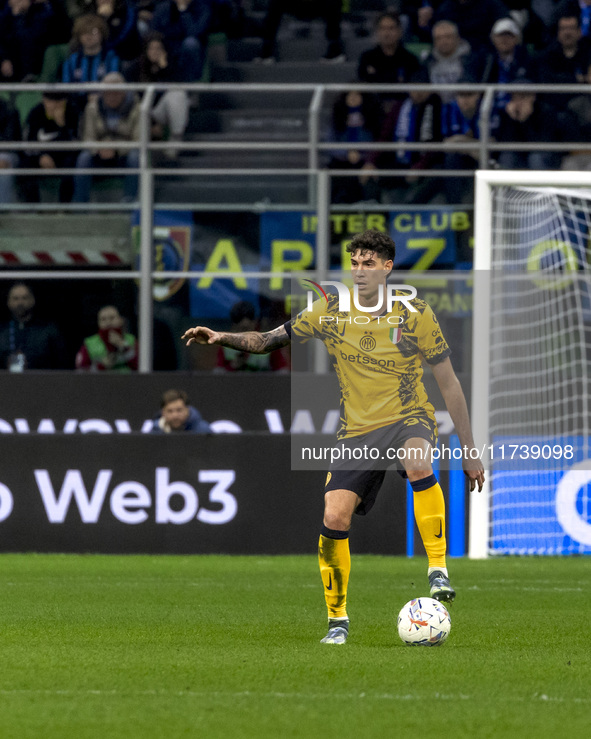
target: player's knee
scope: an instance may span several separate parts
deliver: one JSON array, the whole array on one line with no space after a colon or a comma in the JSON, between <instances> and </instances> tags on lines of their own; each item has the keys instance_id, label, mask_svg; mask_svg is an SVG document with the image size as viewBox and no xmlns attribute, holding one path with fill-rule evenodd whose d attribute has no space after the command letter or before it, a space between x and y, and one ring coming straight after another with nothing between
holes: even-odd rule
<instances>
[{"instance_id":1,"label":"player's knee","mask_svg":"<svg viewBox=\"0 0 591 739\"><path fill-rule=\"evenodd\" d=\"M327 509L325 512L323 521L325 526L330 529L337 531L348 531L351 526L351 515L347 512L339 510Z\"/></svg>"},{"instance_id":2,"label":"player's knee","mask_svg":"<svg viewBox=\"0 0 591 739\"><path fill-rule=\"evenodd\" d=\"M422 480L430 477L433 473L432 468L428 467L424 468L414 468L416 469L408 468L406 470L408 479L411 483L415 481Z\"/></svg>"}]
</instances>

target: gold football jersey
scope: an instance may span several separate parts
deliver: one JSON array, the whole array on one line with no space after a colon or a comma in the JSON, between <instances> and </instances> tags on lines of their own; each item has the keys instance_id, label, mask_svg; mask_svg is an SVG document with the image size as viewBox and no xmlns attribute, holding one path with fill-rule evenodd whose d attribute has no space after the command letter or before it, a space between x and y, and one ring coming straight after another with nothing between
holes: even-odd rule
<instances>
[{"instance_id":1,"label":"gold football jersey","mask_svg":"<svg viewBox=\"0 0 591 739\"><path fill-rule=\"evenodd\" d=\"M311 309L302 311L291 322L292 340L303 340L314 338L322 340L326 346L339 381L341 396L339 439L364 433L410 418L419 411L427 413L434 421L434 409L428 399L423 382L423 358L430 364L437 364L451 354L435 315L427 303L416 298L409 301L417 312L411 312L402 302L394 302L391 311L376 317L355 308L351 289L351 311L338 313L338 296L330 295L314 302Z\"/></svg>"}]
</instances>

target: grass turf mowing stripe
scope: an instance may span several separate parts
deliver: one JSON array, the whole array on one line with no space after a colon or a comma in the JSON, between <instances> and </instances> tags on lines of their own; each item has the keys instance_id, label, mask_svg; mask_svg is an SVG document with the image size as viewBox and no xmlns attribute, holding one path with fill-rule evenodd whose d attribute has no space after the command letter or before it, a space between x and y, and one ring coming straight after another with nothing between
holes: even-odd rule
<instances>
[{"instance_id":1,"label":"grass turf mowing stripe","mask_svg":"<svg viewBox=\"0 0 591 739\"><path fill-rule=\"evenodd\" d=\"M591 559L502 558L482 562L452 561L449 570L459 598L451 610L452 630L448 643L437 649L409 649L397 639L394 617L407 599L427 592L425 559L354 556L350 592L351 638L345 647L318 644L327 623L315 557L122 557L55 555L4 555L0 557L0 737L14 737L215 737L325 737L327 728L343 737L386 737L436 729L443 717L458 737L514 737L526 731L559 737L588 728L590 656L582 630L590 602L586 585Z\"/></svg>"}]
</instances>

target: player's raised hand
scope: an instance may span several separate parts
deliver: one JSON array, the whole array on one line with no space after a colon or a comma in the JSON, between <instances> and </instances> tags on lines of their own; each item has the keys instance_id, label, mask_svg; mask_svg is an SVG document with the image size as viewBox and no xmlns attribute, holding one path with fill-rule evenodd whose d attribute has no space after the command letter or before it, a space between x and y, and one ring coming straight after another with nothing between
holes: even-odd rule
<instances>
[{"instance_id":1,"label":"player's raised hand","mask_svg":"<svg viewBox=\"0 0 591 739\"><path fill-rule=\"evenodd\" d=\"M190 346L192 343L203 344L215 344L221 337L220 333L212 330L206 327L198 326L193 328L188 329L181 338L186 341L186 346Z\"/></svg>"}]
</instances>

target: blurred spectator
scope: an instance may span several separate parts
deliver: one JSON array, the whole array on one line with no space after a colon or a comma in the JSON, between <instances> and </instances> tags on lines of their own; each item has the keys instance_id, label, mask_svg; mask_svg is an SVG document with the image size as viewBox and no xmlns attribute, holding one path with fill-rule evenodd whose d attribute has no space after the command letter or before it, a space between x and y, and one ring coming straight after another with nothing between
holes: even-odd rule
<instances>
[{"instance_id":1,"label":"blurred spectator","mask_svg":"<svg viewBox=\"0 0 591 739\"><path fill-rule=\"evenodd\" d=\"M386 12L378 17L375 31L377 46L363 53L359 59L358 74L360 81L368 83L406 83L419 68L420 64L416 56L407 50L401 42L403 31L398 13ZM401 103L406 97L405 93L381 93L380 97L386 113L391 109L394 101Z\"/></svg>"},{"instance_id":2,"label":"blurred spectator","mask_svg":"<svg viewBox=\"0 0 591 739\"><path fill-rule=\"evenodd\" d=\"M138 364L138 346L136 338L131 334L125 331L125 321L115 306L108 305L101 308L98 312L98 333L86 338L76 356L75 365L77 370L98 371L108 371L126 373L137 370Z\"/></svg>"},{"instance_id":3,"label":"blurred spectator","mask_svg":"<svg viewBox=\"0 0 591 739\"><path fill-rule=\"evenodd\" d=\"M140 116L140 104L136 94L122 90L104 90L97 99L90 100L86 106L83 119L83 141L95 141L105 143L104 149L82 151L77 157L76 168L80 169L97 168L139 168L139 152L133 149L117 149L118 142L139 142ZM75 175L74 202L88 202L90 198L92 175ZM137 175L129 175L124 178L124 196L127 201L134 199L137 193ZM121 83L125 80L120 73L115 72L107 75L103 80L104 84Z\"/></svg>"},{"instance_id":4,"label":"blurred spectator","mask_svg":"<svg viewBox=\"0 0 591 739\"><path fill-rule=\"evenodd\" d=\"M151 25L153 17L156 0L135 0L135 5L138 17L137 24L138 31L142 39L145 39L151 29Z\"/></svg>"},{"instance_id":5,"label":"blurred spectator","mask_svg":"<svg viewBox=\"0 0 591 739\"><path fill-rule=\"evenodd\" d=\"M35 2L31 0L9 0L0 14L0 81L18 82L38 75L41 70L44 54L48 45L55 43L54 12L50 3L45 1Z\"/></svg>"},{"instance_id":6,"label":"blurred spectator","mask_svg":"<svg viewBox=\"0 0 591 739\"><path fill-rule=\"evenodd\" d=\"M258 61L269 63L275 61L276 47L276 38L283 15L287 13L305 21L320 17L325 22L325 33L327 44L327 51L322 61L336 63L345 61L345 55L341 37L342 0L269 0L262 32L263 43L261 55Z\"/></svg>"},{"instance_id":7,"label":"blurred spectator","mask_svg":"<svg viewBox=\"0 0 591 739\"><path fill-rule=\"evenodd\" d=\"M560 18L567 17L578 17L581 31L583 37L591 36L591 0L563 0L558 5L554 13L554 21L557 23Z\"/></svg>"},{"instance_id":8,"label":"blurred spectator","mask_svg":"<svg viewBox=\"0 0 591 739\"><path fill-rule=\"evenodd\" d=\"M470 45L460 37L456 24L449 21L439 21L433 26L432 37L433 44L431 52L427 55L423 62L429 74L429 81L435 85L454 84L464 75L464 63L470 52ZM454 92L441 92L440 96L444 104L454 98Z\"/></svg>"},{"instance_id":9,"label":"blurred spectator","mask_svg":"<svg viewBox=\"0 0 591 739\"><path fill-rule=\"evenodd\" d=\"M480 93L461 90L456 93L455 98L444 105L442 116L442 133L444 144L478 141L480 137L479 122L481 97ZM451 204L473 203L474 187L473 178L451 176L446 180L445 191L447 202ZM444 168L450 170L477 169L479 161L479 151L475 150L454 152L445 150Z\"/></svg>"},{"instance_id":10,"label":"blurred spectator","mask_svg":"<svg viewBox=\"0 0 591 739\"><path fill-rule=\"evenodd\" d=\"M15 176L12 174L3 174L1 170L8 169L13 169L17 167L19 163L19 157L17 153L9 150L0 150L0 203L12 203L15 199ZM20 141L21 137L19 117L17 113L10 103L3 98L0 98L0 141L12 142Z\"/></svg>"},{"instance_id":11,"label":"blurred spectator","mask_svg":"<svg viewBox=\"0 0 591 739\"><path fill-rule=\"evenodd\" d=\"M156 139L163 139L167 129L171 143L182 141L188 123L189 113L189 102L187 93L182 90L162 90L156 92L152 112L152 137ZM172 82L172 72L167 52L163 42L163 35L156 32L150 32L144 41L144 50L140 58L127 69L126 77L129 82L153 83ZM176 158L177 151L172 144L170 149L165 152L168 158Z\"/></svg>"},{"instance_id":12,"label":"blurred spectator","mask_svg":"<svg viewBox=\"0 0 591 739\"><path fill-rule=\"evenodd\" d=\"M465 67L466 75L475 82L490 83L511 83L518 77L528 76L531 63L531 59L526 48L522 44L522 35L519 27L512 18L507 17L496 21L491 31L490 38L492 45L473 54L467 61ZM509 100L509 94L502 104L504 105Z\"/></svg>"},{"instance_id":13,"label":"blurred spectator","mask_svg":"<svg viewBox=\"0 0 591 739\"><path fill-rule=\"evenodd\" d=\"M573 142L578 140L579 134L576 122L568 111L561 111L537 98L536 94L532 92L512 93L511 99L501 114L496 136L498 142L520 143ZM562 155L558 152L546 151L520 151L510 150L500 152L498 162L500 167L506 169L520 169L539 170L560 169Z\"/></svg>"},{"instance_id":14,"label":"blurred spectator","mask_svg":"<svg viewBox=\"0 0 591 739\"><path fill-rule=\"evenodd\" d=\"M177 81L196 82L200 80L202 76L208 37L211 20L211 0L162 0L155 8L152 23L152 29L162 34L174 77Z\"/></svg>"},{"instance_id":15,"label":"blurred spectator","mask_svg":"<svg viewBox=\"0 0 591 739\"><path fill-rule=\"evenodd\" d=\"M579 131L579 141L591 141L591 97L588 93L572 97L568 105L568 110L575 118ZM567 170L591 170L591 147L590 149L576 150L572 151L569 155L564 157L562 163L562 169ZM587 73L587 82L591 82L591 66Z\"/></svg>"},{"instance_id":16,"label":"blurred spectator","mask_svg":"<svg viewBox=\"0 0 591 739\"><path fill-rule=\"evenodd\" d=\"M444 0L434 15L434 21L447 20L454 22L458 27L460 36L469 43L473 51L477 50L488 45L491 31L493 26L497 20L509 16L509 10L501 0Z\"/></svg>"},{"instance_id":17,"label":"blurred spectator","mask_svg":"<svg viewBox=\"0 0 591 739\"><path fill-rule=\"evenodd\" d=\"M441 128L442 105L439 96L427 90L412 90L400 107L393 107L385 121L379 139L382 142L408 143L408 148L387 152L373 153L363 168L367 174L376 169L408 169L423 170L433 168L442 162L442 155L435 151L413 151L412 143L432 143L442 141ZM428 203L438 194L439 184L432 178L416 176L411 174L403 177L387 177L379 179L382 190L382 202L393 203ZM426 70L421 69L412 76L410 83L425 84L429 82Z\"/></svg>"},{"instance_id":18,"label":"blurred spectator","mask_svg":"<svg viewBox=\"0 0 591 739\"><path fill-rule=\"evenodd\" d=\"M95 0L95 13L105 20L108 28L107 49L112 49L121 60L134 60L141 52L141 39L137 27L137 11L131 0Z\"/></svg>"},{"instance_id":19,"label":"blurred spectator","mask_svg":"<svg viewBox=\"0 0 591 739\"><path fill-rule=\"evenodd\" d=\"M104 19L95 15L88 14L79 17L74 22L72 42L73 53L68 56L64 63L62 71L62 83L100 82L108 73L119 71L120 60L113 50L107 48L108 27Z\"/></svg>"},{"instance_id":20,"label":"blurred spectator","mask_svg":"<svg viewBox=\"0 0 591 739\"><path fill-rule=\"evenodd\" d=\"M199 412L194 406L190 405L187 393L182 390L170 389L163 394L161 400L161 412L154 418L151 433L168 433L185 432L206 434L212 432L210 425L204 420Z\"/></svg>"},{"instance_id":21,"label":"blurred spectator","mask_svg":"<svg viewBox=\"0 0 591 739\"><path fill-rule=\"evenodd\" d=\"M408 0L401 3L400 13L408 18L409 25L408 30L410 36L414 36L421 42L430 43L432 38L433 20L436 11L443 0Z\"/></svg>"},{"instance_id":22,"label":"blurred spectator","mask_svg":"<svg viewBox=\"0 0 591 739\"><path fill-rule=\"evenodd\" d=\"M79 108L65 93L45 91L41 103L32 109L27 118L23 135L24 140L39 143L41 148L34 150L28 150L23 157L23 166L27 168L40 168L46 170L58 168L74 168L78 152L74 150L56 150L44 151L44 143L70 142L78 140L79 122ZM24 176L22 187L23 193L27 202L38 202L40 198L39 181L46 181L48 177ZM65 175L60 177L59 196L61 202L68 202L72 200L74 186L72 176Z\"/></svg>"},{"instance_id":23,"label":"blurred spectator","mask_svg":"<svg viewBox=\"0 0 591 739\"><path fill-rule=\"evenodd\" d=\"M546 51L540 54L533 68L536 82L552 84L571 84L585 82L587 71L591 62L591 44L588 38L583 38L578 16L563 16L558 19L556 41L552 43ZM561 107L566 106L573 95L567 94L554 93L545 95L546 101Z\"/></svg>"},{"instance_id":24,"label":"blurred spectator","mask_svg":"<svg viewBox=\"0 0 591 739\"><path fill-rule=\"evenodd\" d=\"M10 288L7 299L7 304L11 317L8 322L0 325L0 368L15 372L19 372L29 369L61 369L65 367L64 344L60 332L55 324L37 319L34 313L35 300L31 287L19 281Z\"/></svg>"},{"instance_id":25,"label":"blurred spectator","mask_svg":"<svg viewBox=\"0 0 591 739\"><path fill-rule=\"evenodd\" d=\"M289 364L281 351L276 351L269 354L252 354L234 349L220 346L218 350L217 369L230 372L243 371L289 371ZM240 301L233 306L230 312L230 316L232 324L231 331L236 332L257 331L258 327L255 317L255 309L253 304L247 301Z\"/></svg>"},{"instance_id":26,"label":"blurred spectator","mask_svg":"<svg viewBox=\"0 0 591 739\"><path fill-rule=\"evenodd\" d=\"M465 64L466 75L471 81L485 83L511 83L517 78L523 78L528 76L531 64L531 59L525 46L521 43L522 39L520 28L512 18L507 17L496 21L491 31L490 37L492 45L470 57ZM501 111L509 101L511 95L510 91L497 91L495 96L491 118L491 123L493 130L498 124L498 119Z\"/></svg>"},{"instance_id":27,"label":"blurred spectator","mask_svg":"<svg viewBox=\"0 0 591 739\"><path fill-rule=\"evenodd\" d=\"M380 106L375 96L352 89L340 95L333 106L332 125L330 136L331 141L353 144L351 148L334 150L328 165L330 169L345 169L360 170L367 160L370 151L356 149L354 144L375 141L379 132L380 118ZM333 177L331 181L332 191L332 203L351 203L374 198L375 194L362 185L358 177Z\"/></svg>"}]
</instances>

